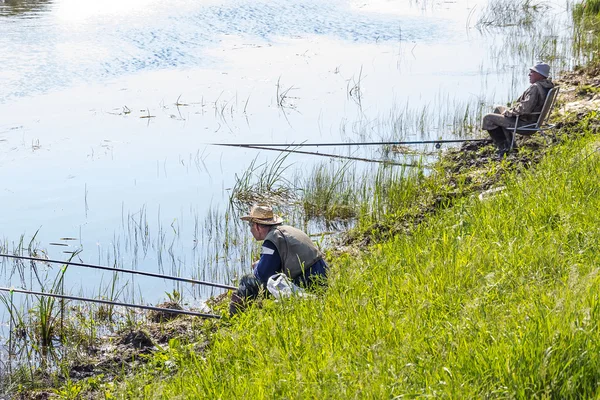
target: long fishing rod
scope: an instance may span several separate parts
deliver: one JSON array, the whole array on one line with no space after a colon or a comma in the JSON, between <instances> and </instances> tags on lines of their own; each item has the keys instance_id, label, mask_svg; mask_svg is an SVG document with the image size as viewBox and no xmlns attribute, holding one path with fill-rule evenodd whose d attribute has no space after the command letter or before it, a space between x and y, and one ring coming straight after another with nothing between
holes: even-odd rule
<instances>
[{"instance_id":1,"label":"long fishing rod","mask_svg":"<svg viewBox=\"0 0 600 400\"><path fill-rule=\"evenodd\" d=\"M0 253L0 257L43 262L67 265L91 268L116 272L122 272L152 277L161 278L183 282L228 289L236 290L237 287L229 285L192 279L172 276L149 272L128 269L116 268L105 266L90 264L66 261L47 259L24 256L5 254Z\"/></svg>"},{"instance_id":2,"label":"long fishing rod","mask_svg":"<svg viewBox=\"0 0 600 400\"><path fill-rule=\"evenodd\" d=\"M343 142L321 143L251 143L208 143L211 145L238 147L309 147L354 146L394 145L405 145L428 144L443 144L452 143L475 142L490 142L491 139L482 139L449 139L431 140L409 141L394 141L372 142Z\"/></svg>"},{"instance_id":3,"label":"long fishing rod","mask_svg":"<svg viewBox=\"0 0 600 400\"><path fill-rule=\"evenodd\" d=\"M223 144L211 144L214 145L222 146L239 147L272 151L285 152L299 154L305 154L324 157L333 158L344 159L356 161L361 161L375 163L381 163L390 165L410 167L416 167L420 165L409 163L400 163L392 161L363 158L361 157L346 156L334 154L324 153L311 152L298 150L286 149L282 149L250 145L237 146L233 145Z\"/></svg>"},{"instance_id":4,"label":"long fishing rod","mask_svg":"<svg viewBox=\"0 0 600 400\"><path fill-rule=\"evenodd\" d=\"M42 296L81 301L88 302L92 302L110 305L122 306L132 308L137 308L156 311L178 314L182 314L202 317L207 318L222 318L218 315L194 312L192 311L180 310L150 306L126 303L97 299L93 299L81 297L43 292L32 291L28 290L11 288L0 287L0 291L8 292L12 293L12 292Z\"/></svg>"}]
</instances>

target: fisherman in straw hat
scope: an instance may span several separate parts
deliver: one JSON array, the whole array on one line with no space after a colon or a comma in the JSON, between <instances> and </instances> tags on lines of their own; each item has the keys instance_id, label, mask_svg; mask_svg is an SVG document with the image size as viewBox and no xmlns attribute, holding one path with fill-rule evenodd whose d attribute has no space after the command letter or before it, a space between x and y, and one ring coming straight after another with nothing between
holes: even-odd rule
<instances>
[{"instance_id":1,"label":"fisherman in straw hat","mask_svg":"<svg viewBox=\"0 0 600 400\"><path fill-rule=\"evenodd\" d=\"M517 99L516 103L511 109L503 106L497 106L493 113L488 114L483 117L482 128L488 131L490 136L498 148L498 152L500 156L504 155L509 149L512 138L512 133L505 128L514 128L516 121L516 116L519 116L519 126L532 123L536 121L538 116L531 113L542 111L548 92L555 86L550 79L550 67L547 63L540 63L530 67L529 76L530 87Z\"/></svg>"},{"instance_id":2,"label":"fisherman in straw hat","mask_svg":"<svg viewBox=\"0 0 600 400\"><path fill-rule=\"evenodd\" d=\"M252 273L242 277L239 288L232 296L229 313L233 314L244 308L244 303L258 296L260 289L266 285L269 278L278 273L285 273L296 285L309 287L317 283L323 283L327 273L327 266L320 252L308 236L303 232L290 226L282 225L282 219L273 213L272 207L267 205L255 205L251 209L249 214L240 218L249 223L251 233L257 241L263 241L260 259L252 265Z\"/></svg>"}]
</instances>

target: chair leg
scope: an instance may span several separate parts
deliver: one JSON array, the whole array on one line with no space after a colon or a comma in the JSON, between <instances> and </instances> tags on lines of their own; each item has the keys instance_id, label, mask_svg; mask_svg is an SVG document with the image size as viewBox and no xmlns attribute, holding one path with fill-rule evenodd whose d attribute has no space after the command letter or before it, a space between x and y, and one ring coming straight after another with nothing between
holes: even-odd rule
<instances>
[{"instance_id":1,"label":"chair leg","mask_svg":"<svg viewBox=\"0 0 600 400\"><path fill-rule=\"evenodd\" d=\"M546 134L543 130L539 130L540 134L543 136L545 141L548 146L551 142Z\"/></svg>"},{"instance_id":2,"label":"chair leg","mask_svg":"<svg viewBox=\"0 0 600 400\"><path fill-rule=\"evenodd\" d=\"M514 147L516 138L517 130L518 125L519 127L519 115L517 115L516 118L512 132L508 129L505 130L505 135L508 131L510 133L510 137L511 138L507 137L507 141L509 144L509 152L510 150L511 152Z\"/></svg>"}]
</instances>

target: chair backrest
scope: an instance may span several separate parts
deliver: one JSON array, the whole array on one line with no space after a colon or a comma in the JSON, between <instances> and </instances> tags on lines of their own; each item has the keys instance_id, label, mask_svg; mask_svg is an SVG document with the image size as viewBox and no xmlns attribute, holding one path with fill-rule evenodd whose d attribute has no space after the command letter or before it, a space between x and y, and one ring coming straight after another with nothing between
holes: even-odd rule
<instances>
[{"instance_id":1,"label":"chair backrest","mask_svg":"<svg viewBox=\"0 0 600 400\"><path fill-rule=\"evenodd\" d=\"M553 87L548 93L537 122L535 127L539 129L543 125L553 106L560 87Z\"/></svg>"}]
</instances>

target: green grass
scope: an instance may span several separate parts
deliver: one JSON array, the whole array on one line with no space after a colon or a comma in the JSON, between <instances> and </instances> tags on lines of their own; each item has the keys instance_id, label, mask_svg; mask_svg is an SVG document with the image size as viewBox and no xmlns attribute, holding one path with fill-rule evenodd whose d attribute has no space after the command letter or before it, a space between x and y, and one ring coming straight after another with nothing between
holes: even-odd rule
<instances>
[{"instance_id":1,"label":"green grass","mask_svg":"<svg viewBox=\"0 0 600 400\"><path fill-rule=\"evenodd\" d=\"M162 367L152 364L120 387L107 391L107 397L190 398L379 398L429 396L455 398L596 398L600 381L599 299L600 279L600 155L590 136L556 147L534 170L504 176L505 193L482 203L475 197L466 197L427 219L410 235L400 235L371 247L359 255L343 255L332 261L331 287L314 299L263 303L263 309L254 308L234 319L213 335L208 351L202 355L176 345L155 356L155 362L175 361L177 372L165 374Z\"/></svg>"}]
</instances>

